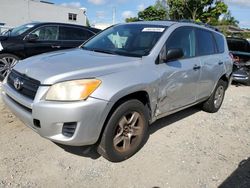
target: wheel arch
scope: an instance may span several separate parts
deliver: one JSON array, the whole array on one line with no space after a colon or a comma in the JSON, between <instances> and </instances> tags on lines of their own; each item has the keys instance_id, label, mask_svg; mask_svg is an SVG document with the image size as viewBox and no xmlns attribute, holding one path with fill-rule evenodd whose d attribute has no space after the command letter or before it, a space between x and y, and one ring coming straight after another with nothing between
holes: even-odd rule
<instances>
[{"instance_id":1,"label":"wheel arch","mask_svg":"<svg viewBox=\"0 0 250 188\"><path fill-rule=\"evenodd\" d=\"M13 52L6 51L2 51L0 54L0 56L7 55L12 55L17 57L18 59L19 60L24 58L21 54Z\"/></svg>"},{"instance_id":2,"label":"wheel arch","mask_svg":"<svg viewBox=\"0 0 250 188\"><path fill-rule=\"evenodd\" d=\"M227 85L226 90L229 86L230 82L230 76L229 76L226 74L225 74L221 76L218 81L220 80L224 80L222 81L226 82ZM218 82L217 81L217 83L218 83Z\"/></svg>"},{"instance_id":3,"label":"wheel arch","mask_svg":"<svg viewBox=\"0 0 250 188\"><path fill-rule=\"evenodd\" d=\"M150 98L148 92L144 90L138 90L140 91L135 91L127 94L116 99L116 100L113 104L108 113L103 124L97 143L99 143L105 129L108 121L111 116L116 109L122 104L127 101L134 99L136 99L143 103L148 109L149 113L149 122L151 119L151 109Z\"/></svg>"}]
</instances>

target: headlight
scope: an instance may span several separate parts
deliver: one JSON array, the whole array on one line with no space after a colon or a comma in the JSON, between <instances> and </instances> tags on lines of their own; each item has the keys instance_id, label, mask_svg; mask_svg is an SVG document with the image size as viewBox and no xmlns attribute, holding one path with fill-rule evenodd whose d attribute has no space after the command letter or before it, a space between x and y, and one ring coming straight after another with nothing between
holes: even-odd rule
<instances>
[{"instance_id":1,"label":"headlight","mask_svg":"<svg viewBox=\"0 0 250 188\"><path fill-rule=\"evenodd\" d=\"M101 81L96 79L83 79L85 80L80 80L68 81L52 85L48 92L46 96L46 100L59 101L75 101L84 100L88 98L99 86L101 83Z\"/></svg>"}]
</instances>

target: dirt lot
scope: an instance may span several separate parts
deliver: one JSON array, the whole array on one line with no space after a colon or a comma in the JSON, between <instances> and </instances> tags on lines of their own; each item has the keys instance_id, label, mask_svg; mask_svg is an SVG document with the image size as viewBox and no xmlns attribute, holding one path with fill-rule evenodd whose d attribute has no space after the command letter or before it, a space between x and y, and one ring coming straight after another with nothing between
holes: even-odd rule
<instances>
[{"instance_id":1,"label":"dirt lot","mask_svg":"<svg viewBox=\"0 0 250 188\"><path fill-rule=\"evenodd\" d=\"M250 187L250 142L250 87L239 86L239 87L231 86L227 92L224 103L220 111L215 114L209 114L199 110L198 108L191 108L165 118L158 121L151 126L150 131L151 135L144 147L134 156L130 159L124 162L116 164L107 161L93 152L82 151L82 148L69 148L67 152L62 148L49 141L44 139L26 127L7 110L1 102L0 103L0 187L150 187L188 187L193 188L197 187L201 188L222 187Z\"/></svg>"}]
</instances>

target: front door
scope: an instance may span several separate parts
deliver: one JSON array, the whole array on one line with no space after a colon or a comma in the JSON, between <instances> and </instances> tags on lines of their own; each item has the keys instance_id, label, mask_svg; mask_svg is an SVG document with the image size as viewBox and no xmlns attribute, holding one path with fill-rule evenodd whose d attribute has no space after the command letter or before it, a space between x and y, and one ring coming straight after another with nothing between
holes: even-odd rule
<instances>
[{"instance_id":1,"label":"front door","mask_svg":"<svg viewBox=\"0 0 250 188\"><path fill-rule=\"evenodd\" d=\"M180 27L175 30L170 36L167 41L162 51L166 51L169 49L173 49L178 48L182 49L184 53L184 57L178 60L173 61L169 62L165 62L158 65L158 70L160 74L161 78L159 85L158 108L157 116L159 115L173 111L179 108L184 107L195 102L197 97L198 84L200 77L200 70L201 66L199 57L195 57L196 52L196 47L195 32L194 28L190 27Z\"/></svg>"},{"instance_id":2,"label":"front door","mask_svg":"<svg viewBox=\"0 0 250 188\"><path fill-rule=\"evenodd\" d=\"M34 41L26 41L25 46L25 51L28 57L31 56L39 54L53 51L62 49L61 48L61 43L58 39L58 37L59 31L58 26L53 26L47 25L49 26L43 26L38 28L31 33L32 34L34 34L38 36L38 39Z\"/></svg>"}]
</instances>

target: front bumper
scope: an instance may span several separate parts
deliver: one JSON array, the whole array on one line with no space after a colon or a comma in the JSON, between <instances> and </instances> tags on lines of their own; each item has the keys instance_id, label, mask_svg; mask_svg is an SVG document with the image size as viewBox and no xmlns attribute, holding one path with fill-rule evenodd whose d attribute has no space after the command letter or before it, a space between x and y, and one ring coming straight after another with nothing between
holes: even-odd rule
<instances>
[{"instance_id":1,"label":"front bumper","mask_svg":"<svg viewBox=\"0 0 250 188\"><path fill-rule=\"evenodd\" d=\"M5 103L16 116L29 127L31 128L41 136L51 140L55 142L60 143L66 145L78 146L89 145L96 143L98 139L109 110L108 111L110 104L106 101L97 99L89 97L86 101L72 102L54 102L42 100L44 95L48 89L48 87L40 87L37 92L36 98L32 101L16 92L15 90L9 87L6 83L2 85L3 92L2 93L2 98ZM62 133L63 127L66 123L70 123L75 121L76 125L73 136L70 137L66 136ZM34 121L36 122L39 121L39 128Z\"/></svg>"}]
</instances>

